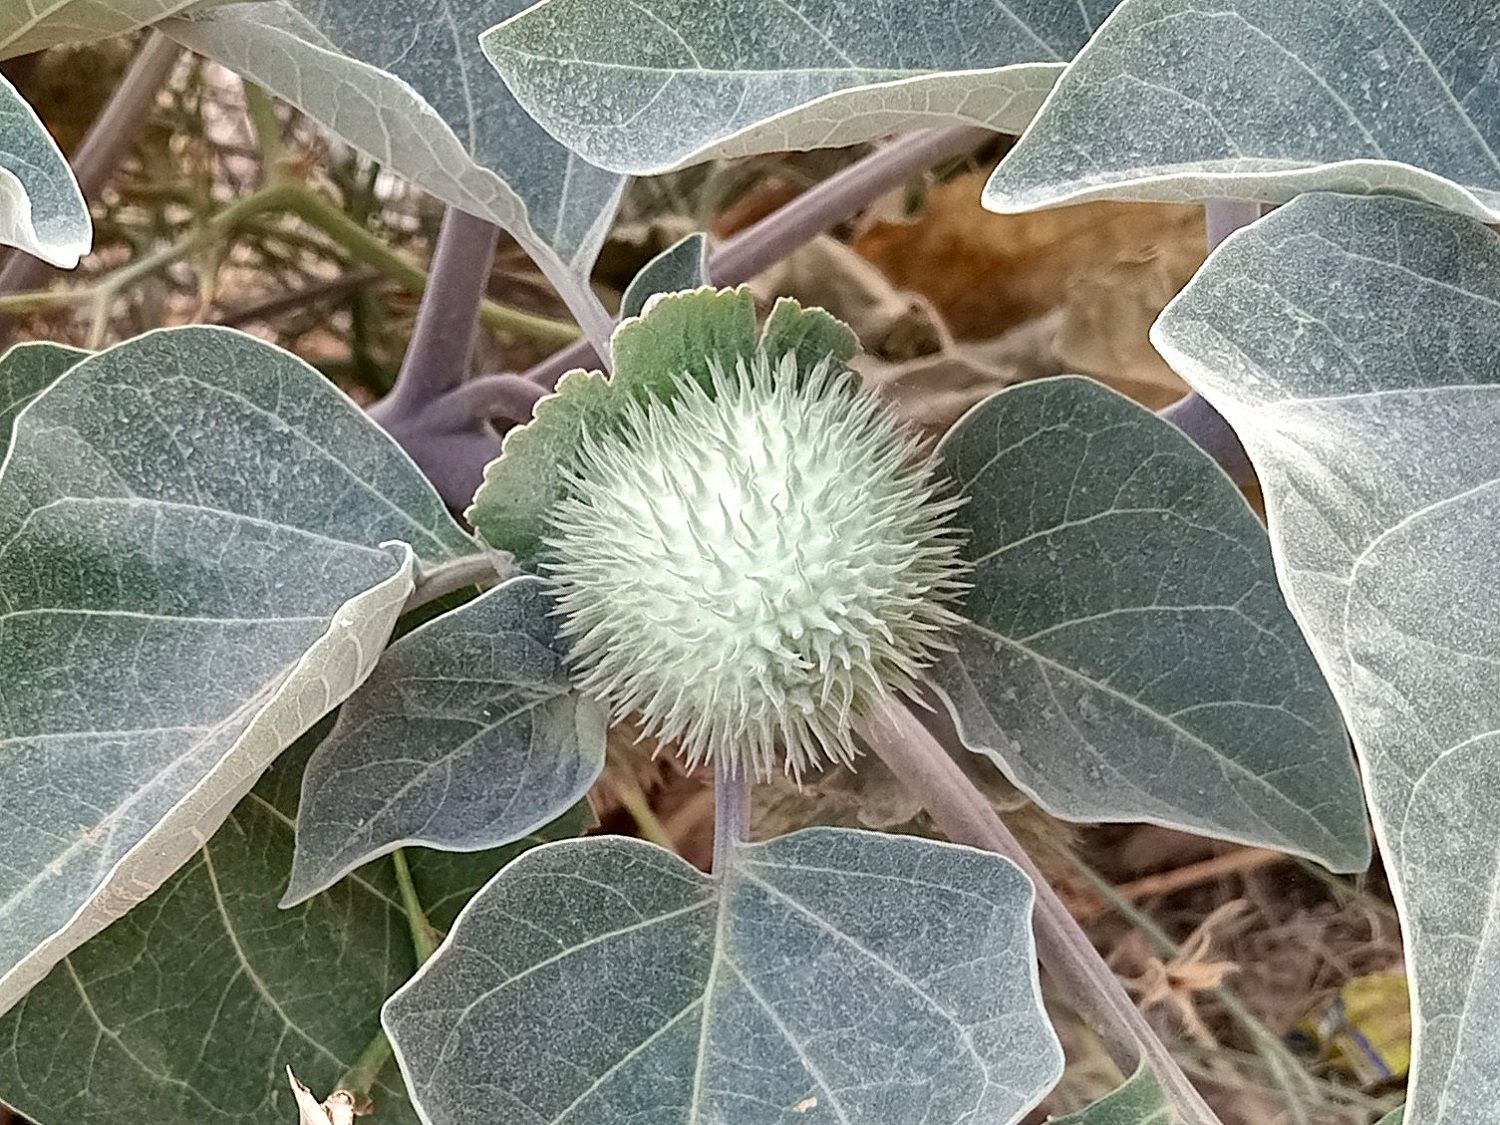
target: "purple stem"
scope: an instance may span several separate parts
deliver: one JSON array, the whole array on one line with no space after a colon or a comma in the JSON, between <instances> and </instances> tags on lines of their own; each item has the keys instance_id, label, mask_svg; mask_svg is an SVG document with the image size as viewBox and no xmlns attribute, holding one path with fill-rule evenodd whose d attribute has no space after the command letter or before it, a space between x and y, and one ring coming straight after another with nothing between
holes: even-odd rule
<instances>
[{"instance_id":1,"label":"purple stem","mask_svg":"<svg viewBox=\"0 0 1500 1125\"><path fill-rule=\"evenodd\" d=\"M734 766L726 757L720 757L715 764L714 796L715 800L715 819L713 861L713 869L716 874L722 873L730 860L733 850L748 839L749 821L749 778L742 767L737 773Z\"/></svg>"},{"instance_id":2,"label":"purple stem","mask_svg":"<svg viewBox=\"0 0 1500 1125\"><path fill-rule=\"evenodd\" d=\"M1232 428L1210 404L1194 391L1159 412L1160 416L1178 428L1218 462L1237 484L1252 484L1256 478L1252 464ZM1263 213L1259 201L1231 200L1210 201L1204 204L1208 247L1211 252L1233 232L1256 221Z\"/></svg>"},{"instance_id":3,"label":"purple stem","mask_svg":"<svg viewBox=\"0 0 1500 1125\"><path fill-rule=\"evenodd\" d=\"M812 187L775 212L732 237L709 256L708 271L712 284L731 287L749 279L819 234L854 215L881 196L936 165L968 153L994 133L974 126L926 130L896 140ZM583 340L562 350L528 370L524 375L550 390L565 371L597 364L598 354L590 343Z\"/></svg>"},{"instance_id":4,"label":"purple stem","mask_svg":"<svg viewBox=\"0 0 1500 1125\"><path fill-rule=\"evenodd\" d=\"M481 305L486 292L499 237L499 227L451 206L445 213L412 337L393 391L371 408L370 414L405 448L451 507L466 506L483 475L483 468L498 453L499 440L486 414L458 409L467 401L462 394L471 361Z\"/></svg>"},{"instance_id":5,"label":"purple stem","mask_svg":"<svg viewBox=\"0 0 1500 1125\"><path fill-rule=\"evenodd\" d=\"M1020 867L1034 886L1036 897L1033 919L1038 958L1069 1004L1095 1029L1121 1072L1128 1074L1144 1060L1187 1125L1223 1125L1188 1079L1036 865L944 746L920 723L904 702L889 698L881 703L859 732L869 746L925 807L936 825L949 840L1002 855Z\"/></svg>"},{"instance_id":6,"label":"purple stem","mask_svg":"<svg viewBox=\"0 0 1500 1125\"><path fill-rule=\"evenodd\" d=\"M372 409L372 415L388 426L421 414L432 403L459 386L466 379L477 329L479 310L487 290L499 236L498 226L450 206L445 213L434 252L429 278L402 367L392 391Z\"/></svg>"}]
</instances>

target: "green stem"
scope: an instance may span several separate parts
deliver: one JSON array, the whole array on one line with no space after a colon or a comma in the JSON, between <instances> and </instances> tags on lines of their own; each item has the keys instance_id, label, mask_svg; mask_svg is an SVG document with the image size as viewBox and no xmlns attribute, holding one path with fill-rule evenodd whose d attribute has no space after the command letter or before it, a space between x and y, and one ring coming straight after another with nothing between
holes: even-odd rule
<instances>
[{"instance_id":1,"label":"green stem","mask_svg":"<svg viewBox=\"0 0 1500 1125\"><path fill-rule=\"evenodd\" d=\"M440 935L428 919L417 894L403 849L397 849L392 855L398 888L411 933L418 964L423 964L433 955L440 941Z\"/></svg>"},{"instance_id":2,"label":"green stem","mask_svg":"<svg viewBox=\"0 0 1500 1125\"><path fill-rule=\"evenodd\" d=\"M404 259L365 227L334 207L314 192L300 185L287 185L294 189L285 209L322 231L336 242L355 260L378 269L406 288L420 294L426 287L427 273ZM561 346L579 339L581 333L572 325L505 306L486 298L480 307L480 318L487 327L524 336L542 344Z\"/></svg>"},{"instance_id":3,"label":"green stem","mask_svg":"<svg viewBox=\"0 0 1500 1125\"><path fill-rule=\"evenodd\" d=\"M175 241L116 270L91 287L60 294L33 292L0 298L0 312L31 312L64 304L93 303L95 314L90 347L102 346L109 308L122 291L212 242L227 237L248 220L268 212L285 212L299 217L339 245L352 260L372 267L417 294L426 289L427 273L404 259L373 233L302 184L280 180L231 204ZM488 327L521 335L549 346L562 346L579 338L579 331L570 324L531 314L486 299L481 305L480 318Z\"/></svg>"},{"instance_id":4,"label":"green stem","mask_svg":"<svg viewBox=\"0 0 1500 1125\"><path fill-rule=\"evenodd\" d=\"M418 896L404 852L398 848L391 856L395 872L398 889L411 933L415 955L419 966L432 956L441 940L441 935L429 921ZM375 1036L336 1084L335 1089L355 1095L357 1103L368 1100L382 1072L393 1056L393 1047L383 1029Z\"/></svg>"},{"instance_id":5,"label":"green stem","mask_svg":"<svg viewBox=\"0 0 1500 1125\"><path fill-rule=\"evenodd\" d=\"M1313 1080L1280 1038L1253 1014L1229 988L1221 986L1210 991L1220 1006L1246 1035L1254 1046L1259 1062L1276 1084L1295 1122L1309 1121L1303 1102L1304 1096L1315 1089ZM1117 888L1083 859L1070 851L1068 858L1079 875L1117 913L1142 933L1161 956L1170 959L1179 955L1182 949L1156 921L1119 892Z\"/></svg>"}]
</instances>

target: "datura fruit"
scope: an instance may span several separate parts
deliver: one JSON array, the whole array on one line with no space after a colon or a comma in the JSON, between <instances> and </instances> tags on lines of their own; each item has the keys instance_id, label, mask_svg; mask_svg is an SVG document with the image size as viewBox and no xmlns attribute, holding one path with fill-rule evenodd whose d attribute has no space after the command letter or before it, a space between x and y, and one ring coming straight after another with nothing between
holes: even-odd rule
<instances>
[{"instance_id":1,"label":"datura fruit","mask_svg":"<svg viewBox=\"0 0 1500 1125\"><path fill-rule=\"evenodd\" d=\"M964 588L960 538L950 519L960 501L944 494L936 469L886 405L843 366L826 360L805 371L791 352L773 361L762 352L729 368L711 363L708 386L689 379L670 401L631 402L610 432L585 435L568 478L568 496L551 511L547 573L554 586L579 688L605 702L617 716L637 713L647 733L678 745L690 765L711 758L765 777L780 763L792 776L855 756L851 724L886 692L909 691L957 618L951 606Z\"/></svg>"}]
</instances>

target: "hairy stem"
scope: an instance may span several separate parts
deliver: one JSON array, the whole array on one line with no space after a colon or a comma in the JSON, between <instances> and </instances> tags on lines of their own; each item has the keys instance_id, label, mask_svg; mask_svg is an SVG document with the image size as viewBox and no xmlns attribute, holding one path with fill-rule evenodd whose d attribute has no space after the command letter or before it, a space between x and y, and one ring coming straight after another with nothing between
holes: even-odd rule
<instances>
[{"instance_id":1,"label":"hairy stem","mask_svg":"<svg viewBox=\"0 0 1500 1125\"><path fill-rule=\"evenodd\" d=\"M1181 430L1222 466L1237 484L1252 483L1255 479L1253 467L1234 431L1216 410L1195 392L1191 393L1160 411L1160 416ZM1211 252L1233 232L1256 221L1262 215L1259 201L1231 200L1210 201L1204 205L1208 248Z\"/></svg>"},{"instance_id":2,"label":"hairy stem","mask_svg":"<svg viewBox=\"0 0 1500 1125\"><path fill-rule=\"evenodd\" d=\"M468 374L481 304L485 296L500 233L498 226L450 206L444 216L415 325L395 387L370 413L384 425L419 414L426 406L463 383Z\"/></svg>"},{"instance_id":3,"label":"hairy stem","mask_svg":"<svg viewBox=\"0 0 1500 1125\"><path fill-rule=\"evenodd\" d=\"M749 807L749 775L743 770L736 771L724 755L715 761L714 797L715 801L713 868L716 873L723 870L735 848L748 839Z\"/></svg>"},{"instance_id":4,"label":"hairy stem","mask_svg":"<svg viewBox=\"0 0 1500 1125\"><path fill-rule=\"evenodd\" d=\"M870 747L922 803L949 840L997 853L1017 864L1034 884L1036 899L1033 923L1040 961L1069 1003L1095 1028L1121 1072L1129 1075L1141 1061L1149 1067L1186 1125L1223 1125L1188 1079L1030 857L953 759L900 700L887 699L862 726L861 734Z\"/></svg>"},{"instance_id":5,"label":"hairy stem","mask_svg":"<svg viewBox=\"0 0 1500 1125\"><path fill-rule=\"evenodd\" d=\"M182 50L159 32L151 32L70 161L85 199L94 199L116 169L156 105L157 96L169 78ZM51 269L44 261L13 249L0 272L0 294L14 294L37 288Z\"/></svg>"},{"instance_id":6,"label":"hairy stem","mask_svg":"<svg viewBox=\"0 0 1500 1125\"><path fill-rule=\"evenodd\" d=\"M883 195L930 168L971 151L994 133L975 127L958 127L930 130L902 137L852 164L725 242L709 257L708 272L714 285L731 286L744 282L821 233L856 214ZM524 374L549 389L569 369L597 364L597 348L582 341L546 359Z\"/></svg>"}]
</instances>

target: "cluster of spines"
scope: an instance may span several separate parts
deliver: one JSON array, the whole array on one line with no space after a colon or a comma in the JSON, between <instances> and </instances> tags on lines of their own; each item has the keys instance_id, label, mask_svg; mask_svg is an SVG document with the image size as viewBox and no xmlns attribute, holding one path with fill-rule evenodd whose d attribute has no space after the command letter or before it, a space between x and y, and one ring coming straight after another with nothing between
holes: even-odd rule
<instances>
[{"instance_id":1,"label":"cluster of spines","mask_svg":"<svg viewBox=\"0 0 1500 1125\"><path fill-rule=\"evenodd\" d=\"M959 537L949 518L960 502L943 494L934 466L880 398L827 360L804 372L790 353L776 362L761 354L729 371L713 367L709 389L687 378L672 402L632 403L614 432L585 436L566 499L553 511L548 565L580 689L605 701L617 716L637 713L647 734L680 746L690 765L714 757L762 776L772 772L779 752L790 775L853 757L852 721L884 693L910 690L957 619L950 605L963 589Z\"/></svg>"}]
</instances>

